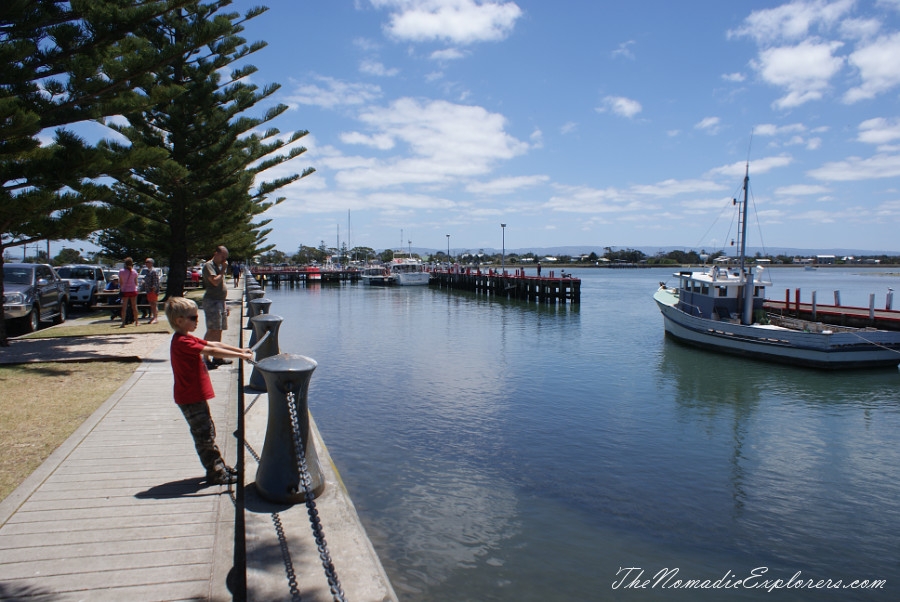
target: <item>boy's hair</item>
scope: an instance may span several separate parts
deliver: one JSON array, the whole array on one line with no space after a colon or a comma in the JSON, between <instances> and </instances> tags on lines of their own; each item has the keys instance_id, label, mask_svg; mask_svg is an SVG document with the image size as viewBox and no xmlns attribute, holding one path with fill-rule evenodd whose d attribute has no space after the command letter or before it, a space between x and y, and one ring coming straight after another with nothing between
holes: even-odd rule
<instances>
[{"instance_id":1,"label":"boy's hair","mask_svg":"<svg viewBox=\"0 0 900 602\"><path fill-rule=\"evenodd\" d=\"M165 314L170 324L174 327L175 322L178 317L185 317L194 314L198 312L198 307L195 301L182 297L172 297L165 303Z\"/></svg>"}]
</instances>

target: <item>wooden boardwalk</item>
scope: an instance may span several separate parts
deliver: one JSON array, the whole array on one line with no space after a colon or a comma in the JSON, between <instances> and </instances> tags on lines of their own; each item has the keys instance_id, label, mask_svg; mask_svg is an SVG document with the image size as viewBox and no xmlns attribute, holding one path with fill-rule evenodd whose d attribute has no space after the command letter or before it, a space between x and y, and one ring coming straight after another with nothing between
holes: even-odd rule
<instances>
[{"instance_id":1,"label":"wooden boardwalk","mask_svg":"<svg viewBox=\"0 0 900 602\"><path fill-rule=\"evenodd\" d=\"M173 401L167 337L114 394L16 490L0 503L0 600L43 602L105 601L246 600L323 602L332 600L304 505L275 505L260 499L254 485L256 466L252 450L261 451L265 437L268 398L264 392L245 397L247 453L243 454L245 486L207 486L183 416ZM313 423L311 427L327 487L317 503L330 551L347 598L356 602L395 602L396 596ZM217 430L217 442L230 465L236 462L237 448L238 368L234 364L210 372L217 396L210 404ZM223 340L238 345L243 323L239 306L234 306ZM241 289L229 289L229 299L240 298ZM247 583L231 593L228 583ZM286 575L296 577L293 588Z\"/></svg>"},{"instance_id":2,"label":"wooden boardwalk","mask_svg":"<svg viewBox=\"0 0 900 602\"><path fill-rule=\"evenodd\" d=\"M171 371L165 342L152 357L21 486L0 505L0 600L230 600L223 571L232 565L234 506L224 487L204 487L202 470L180 411L171 400ZM230 447L230 457L234 458L234 437L222 436L234 430L234 414L225 411L235 392L227 371L212 376L218 397L210 406L218 429L220 446Z\"/></svg>"}]
</instances>

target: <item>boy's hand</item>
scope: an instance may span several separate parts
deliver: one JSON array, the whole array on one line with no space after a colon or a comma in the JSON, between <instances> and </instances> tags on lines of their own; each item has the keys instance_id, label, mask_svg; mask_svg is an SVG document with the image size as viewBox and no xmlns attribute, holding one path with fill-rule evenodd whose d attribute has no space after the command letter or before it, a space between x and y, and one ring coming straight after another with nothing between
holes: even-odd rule
<instances>
[{"instance_id":1,"label":"boy's hand","mask_svg":"<svg viewBox=\"0 0 900 602\"><path fill-rule=\"evenodd\" d=\"M242 351L242 355L241 356L243 360L248 361L252 360L253 358L253 352L250 348L246 348L241 350Z\"/></svg>"}]
</instances>

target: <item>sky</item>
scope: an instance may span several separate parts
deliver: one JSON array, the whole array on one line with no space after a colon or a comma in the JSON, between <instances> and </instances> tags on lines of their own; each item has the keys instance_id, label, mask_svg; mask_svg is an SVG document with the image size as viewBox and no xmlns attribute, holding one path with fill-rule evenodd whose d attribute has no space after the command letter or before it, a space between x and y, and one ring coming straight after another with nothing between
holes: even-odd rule
<instances>
[{"instance_id":1,"label":"sky","mask_svg":"<svg viewBox=\"0 0 900 602\"><path fill-rule=\"evenodd\" d=\"M851 248L900 253L900 0L816 0L746 2L646 0L623 2L520 0L268 0L269 12L246 23L245 38L269 44L247 60L258 68L250 82L282 85L272 99L291 108L271 124L283 131L309 130L302 142L308 151L286 166L265 174L267 179L313 166L317 172L278 192L287 199L264 215L273 219L269 242L290 255L300 246L337 245L445 250L520 249L572 246L625 248L668 247L713 251L725 247L737 235L731 198L739 196L748 160L750 177L749 246L777 250L783 248ZM239 0L230 8L243 12L258 0Z\"/></svg>"}]
</instances>

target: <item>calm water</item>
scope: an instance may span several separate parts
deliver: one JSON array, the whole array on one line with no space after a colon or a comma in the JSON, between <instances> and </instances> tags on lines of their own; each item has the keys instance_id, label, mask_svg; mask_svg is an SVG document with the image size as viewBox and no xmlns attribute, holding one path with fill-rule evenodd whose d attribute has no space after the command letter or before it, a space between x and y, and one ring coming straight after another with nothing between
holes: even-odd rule
<instances>
[{"instance_id":1,"label":"calm water","mask_svg":"<svg viewBox=\"0 0 900 602\"><path fill-rule=\"evenodd\" d=\"M281 351L308 355L319 362L310 387L309 405L401 601L690 600L890 600L900 593L900 372L893 370L832 374L736 359L681 347L664 337L662 319L651 297L661 279L671 281L671 270L582 270L582 305L549 307L421 287L385 289L347 284L267 291L272 313L285 317L280 333ZM805 590L801 591L629 589L614 586L625 575L619 567L639 567L647 580L663 568L678 569L683 579L745 579L755 567L768 567L767 577L787 579L800 570L804 579L886 579L886 588L874 592ZM900 277L885 270L822 269L816 272L773 268L773 298L783 298L785 288L802 288L804 301L815 287L820 303L830 302L837 288L844 304L867 305L870 291L882 308L888 285L900 291Z\"/></svg>"}]
</instances>

